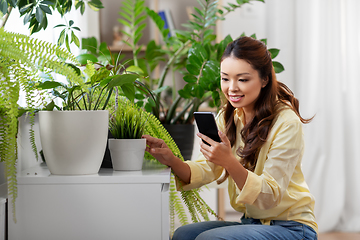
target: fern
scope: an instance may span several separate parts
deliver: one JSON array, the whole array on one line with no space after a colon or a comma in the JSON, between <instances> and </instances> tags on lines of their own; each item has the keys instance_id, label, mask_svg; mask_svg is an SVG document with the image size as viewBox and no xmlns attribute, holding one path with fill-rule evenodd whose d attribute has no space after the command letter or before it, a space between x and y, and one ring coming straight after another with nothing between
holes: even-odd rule
<instances>
[{"instance_id":1,"label":"fern","mask_svg":"<svg viewBox=\"0 0 360 240\"><path fill-rule=\"evenodd\" d=\"M33 114L35 107L43 104L44 100L42 93L35 91L36 83L39 79L39 70L51 71L65 76L78 84L83 84L82 80L75 70L65 63L66 60L77 64L76 58L70 53L65 50L58 47L56 45L20 34L8 32L0 28L0 110L0 161L5 162L8 187L8 193L13 209L14 219L16 223L15 202L17 195L16 163L17 159L17 142L16 137L18 130L18 103L20 89L24 90L27 107L31 113L30 120L32 127L34 123ZM30 137L32 148L37 157L37 151L34 138L34 133L31 126L30 133Z\"/></svg>"},{"instance_id":2,"label":"fern","mask_svg":"<svg viewBox=\"0 0 360 240\"><path fill-rule=\"evenodd\" d=\"M170 195L169 199L170 203L170 231L172 236L175 226L175 216L176 214L179 220L182 225L188 224L188 218L184 208L181 203L181 199L189 211L193 222L200 222L202 217L206 221L210 220L209 219L208 213L218 217L216 213L209 207L201 197L199 193L200 189L195 189L187 191L181 191L180 193L181 197L179 196L179 192L176 191L174 175L173 177L172 175L170 185ZM147 123L145 129L145 133L154 137L162 139L172 151L174 155L178 157L183 161L185 161L178 147L171 136L158 119L152 114L148 112L145 112L147 116ZM146 152L145 155L146 159L152 161L157 162L153 156Z\"/></svg>"}]
</instances>

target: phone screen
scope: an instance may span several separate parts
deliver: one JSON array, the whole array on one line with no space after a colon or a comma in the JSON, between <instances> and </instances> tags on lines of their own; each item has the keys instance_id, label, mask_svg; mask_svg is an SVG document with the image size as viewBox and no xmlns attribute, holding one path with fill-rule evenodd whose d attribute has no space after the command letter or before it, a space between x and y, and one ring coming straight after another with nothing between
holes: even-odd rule
<instances>
[{"instance_id":1,"label":"phone screen","mask_svg":"<svg viewBox=\"0 0 360 240\"><path fill-rule=\"evenodd\" d=\"M215 119L213 113L209 112L194 112L194 115L195 119L199 132L209 137L215 141L220 142L221 142L221 140L218 134L218 130ZM211 145L205 141L203 142L209 145Z\"/></svg>"}]
</instances>

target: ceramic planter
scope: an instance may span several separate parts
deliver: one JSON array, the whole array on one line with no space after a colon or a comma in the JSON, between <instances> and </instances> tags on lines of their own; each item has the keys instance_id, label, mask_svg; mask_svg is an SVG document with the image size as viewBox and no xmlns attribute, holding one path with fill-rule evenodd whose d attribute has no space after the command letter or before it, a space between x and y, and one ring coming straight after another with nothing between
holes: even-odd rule
<instances>
[{"instance_id":1,"label":"ceramic planter","mask_svg":"<svg viewBox=\"0 0 360 240\"><path fill-rule=\"evenodd\" d=\"M107 141L108 129L108 124L109 114L107 110L101 111L43 111L39 112L39 125L41 142L46 163L51 173L61 175L71 175L94 174L98 173L104 156Z\"/></svg>"},{"instance_id":2,"label":"ceramic planter","mask_svg":"<svg viewBox=\"0 0 360 240\"><path fill-rule=\"evenodd\" d=\"M146 145L146 139L109 139L108 144L111 156L112 165L114 170L125 171L138 171L142 169L143 162Z\"/></svg>"}]
</instances>

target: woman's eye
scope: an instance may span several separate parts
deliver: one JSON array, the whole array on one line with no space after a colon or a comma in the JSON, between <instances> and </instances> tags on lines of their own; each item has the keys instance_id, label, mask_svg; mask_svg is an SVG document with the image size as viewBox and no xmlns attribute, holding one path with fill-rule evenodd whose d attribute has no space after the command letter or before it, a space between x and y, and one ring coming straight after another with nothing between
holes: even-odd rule
<instances>
[{"instance_id":1,"label":"woman's eye","mask_svg":"<svg viewBox=\"0 0 360 240\"><path fill-rule=\"evenodd\" d=\"M221 78L222 81L228 81L228 79L226 78Z\"/></svg>"},{"instance_id":2,"label":"woman's eye","mask_svg":"<svg viewBox=\"0 0 360 240\"><path fill-rule=\"evenodd\" d=\"M239 79L240 82L244 82L248 81L248 79Z\"/></svg>"}]
</instances>

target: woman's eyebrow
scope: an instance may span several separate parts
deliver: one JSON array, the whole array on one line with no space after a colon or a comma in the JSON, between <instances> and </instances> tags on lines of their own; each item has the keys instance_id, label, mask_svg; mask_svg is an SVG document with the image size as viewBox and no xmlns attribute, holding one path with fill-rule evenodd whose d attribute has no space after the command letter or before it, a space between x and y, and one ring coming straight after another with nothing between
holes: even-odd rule
<instances>
[{"instance_id":1,"label":"woman's eyebrow","mask_svg":"<svg viewBox=\"0 0 360 240\"><path fill-rule=\"evenodd\" d=\"M236 76L249 75L251 74L246 72L244 73L242 73L236 74ZM221 74L228 76L228 74L224 72L221 72Z\"/></svg>"}]
</instances>

